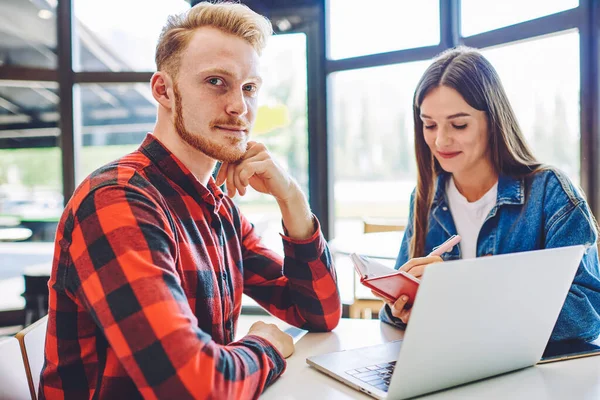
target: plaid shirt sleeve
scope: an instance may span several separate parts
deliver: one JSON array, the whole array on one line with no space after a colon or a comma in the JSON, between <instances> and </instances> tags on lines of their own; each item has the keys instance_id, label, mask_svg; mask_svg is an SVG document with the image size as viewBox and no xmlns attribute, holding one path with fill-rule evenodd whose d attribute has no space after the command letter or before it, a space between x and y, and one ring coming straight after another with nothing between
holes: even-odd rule
<instances>
[{"instance_id":1,"label":"plaid shirt sleeve","mask_svg":"<svg viewBox=\"0 0 600 400\"><path fill-rule=\"evenodd\" d=\"M72 235L67 251L73 265L68 270L66 291L90 313L136 386L144 398L212 398L216 392L223 398L241 399L256 398L269 383L283 372L285 362L278 351L266 340L250 335L228 345L217 345L208 334L199 329L197 320L190 308L176 271L173 256L176 252L175 233L160 205L138 188L110 185L95 190L87 195L70 219Z\"/></svg>"},{"instance_id":2,"label":"plaid shirt sleeve","mask_svg":"<svg viewBox=\"0 0 600 400\"><path fill-rule=\"evenodd\" d=\"M253 226L241 215L243 238L244 292L255 300L271 314L295 326L314 331L330 331L336 327L341 316L341 304L333 262L325 240L321 233L317 218L313 216L315 231L312 237L305 240L295 240L282 234L285 256L283 261L279 255L263 246Z\"/></svg>"}]
</instances>

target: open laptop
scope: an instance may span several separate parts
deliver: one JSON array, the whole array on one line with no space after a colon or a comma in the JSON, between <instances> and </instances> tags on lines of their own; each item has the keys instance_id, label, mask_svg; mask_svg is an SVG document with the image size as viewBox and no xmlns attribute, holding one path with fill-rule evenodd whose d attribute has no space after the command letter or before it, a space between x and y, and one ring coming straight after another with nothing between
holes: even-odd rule
<instances>
[{"instance_id":1,"label":"open laptop","mask_svg":"<svg viewBox=\"0 0 600 400\"><path fill-rule=\"evenodd\" d=\"M356 389L380 399L404 399L534 365L539 362L550 336L585 250L584 246L567 247L432 264L426 268L415 301L408 326L403 340L380 345L314 356L307 359L308 364Z\"/></svg>"}]
</instances>

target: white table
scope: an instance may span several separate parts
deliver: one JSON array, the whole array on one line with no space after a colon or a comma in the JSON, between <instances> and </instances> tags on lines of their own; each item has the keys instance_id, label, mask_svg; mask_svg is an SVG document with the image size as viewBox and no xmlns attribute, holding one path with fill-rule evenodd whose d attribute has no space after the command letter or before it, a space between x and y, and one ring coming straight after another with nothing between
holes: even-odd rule
<instances>
[{"instance_id":1,"label":"white table","mask_svg":"<svg viewBox=\"0 0 600 400\"><path fill-rule=\"evenodd\" d=\"M357 253L368 257L392 260L397 258L403 236L404 231L394 231L390 232L386 232L366 233L358 235L341 235L329 241L329 245L332 252L347 255L353 253Z\"/></svg>"},{"instance_id":2,"label":"white table","mask_svg":"<svg viewBox=\"0 0 600 400\"><path fill-rule=\"evenodd\" d=\"M335 351L344 350L378 344L402 338L403 332L376 320L358 320L342 319L336 329L329 333L309 333L297 343L295 352L287 361L287 368L283 375L264 392L261 398L277 400L308 399L326 399L330 400L351 399L369 399L371 398L331 378L307 365L305 359L310 356ZM428 399L528 399L544 399L557 400L572 399L585 400L600 399L600 356L591 357L540 365L422 397ZM242 316L238 326L238 337L243 336L253 322L259 319L284 326L284 323L274 322L274 318L262 318Z\"/></svg>"}]
</instances>

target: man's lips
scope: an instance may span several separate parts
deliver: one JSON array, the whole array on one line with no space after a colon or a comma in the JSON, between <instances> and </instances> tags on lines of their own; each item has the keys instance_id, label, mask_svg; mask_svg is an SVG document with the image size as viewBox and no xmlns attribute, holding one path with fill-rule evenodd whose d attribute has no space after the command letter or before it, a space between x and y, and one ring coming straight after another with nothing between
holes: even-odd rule
<instances>
[{"instance_id":1,"label":"man's lips","mask_svg":"<svg viewBox=\"0 0 600 400\"><path fill-rule=\"evenodd\" d=\"M216 125L215 128L232 132L236 132L245 133L249 130L246 127L242 126L230 126L220 125Z\"/></svg>"},{"instance_id":2,"label":"man's lips","mask_svg":"<svg viewBox=\"0 0 600 400\"><path fill-rule=\"evenodd\" d=\"M455 157L461 153L460 151L458 152L442 152L438 151L437 154L441 157L445 159L449 159Z\"/></svg>"}]
</instances>

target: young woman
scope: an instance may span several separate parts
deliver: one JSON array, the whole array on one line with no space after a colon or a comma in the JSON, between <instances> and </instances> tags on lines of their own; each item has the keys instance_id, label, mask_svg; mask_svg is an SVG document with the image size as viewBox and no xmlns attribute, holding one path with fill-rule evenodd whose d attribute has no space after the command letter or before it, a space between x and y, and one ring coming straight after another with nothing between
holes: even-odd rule
<instances>
[{"instance_id":1,"label":"young woman","mask_svg":"<svg viewBox=\"0 0 600 400\"><path fill-rule=\"evenodd\" d=\"M592 340L600 334L600 277L597 242L598 234L597 225L583 195L564 173L537 161L525 140L499 78L491 64L477 50L458 47L441 54L425 72L418 85L414 97L415 150L418 169L417 186L411 197L409 218L396 266L418 277L430 263L442 261L439 257L423 257L454 234L462 235L461 244L442 256L443 260L478 257L581 244L589 245L579 267L567 298L554 329L551 340L579 339ZM406 296L402 296L394 303L386 304L379 317L385 322L404 328L410 317Z\"/></svg>"}]
</instances>

